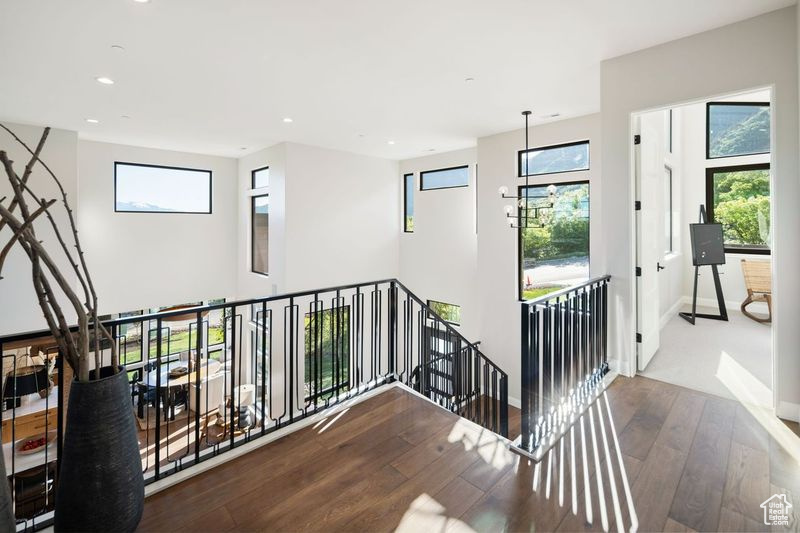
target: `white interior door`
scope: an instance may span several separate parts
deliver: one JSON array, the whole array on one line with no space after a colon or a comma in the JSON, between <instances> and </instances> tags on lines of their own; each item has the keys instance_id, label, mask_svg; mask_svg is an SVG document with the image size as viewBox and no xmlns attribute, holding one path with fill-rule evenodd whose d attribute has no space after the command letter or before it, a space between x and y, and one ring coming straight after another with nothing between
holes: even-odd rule
<instances>
[{"instance_id":1,"label":"white interior door","mask_svg":"<svg viewBox=\"0 0 800 533\"><path fill-rule=\"evenodd\" d=\"M637 148L636 174L637 182L637 199L642 203L637 218L637 264L641 269L641 275L637 279L637 331L641 336L641 341L638 345L638 370L643 370L658 350L660 342L659 263L663 254L661 209L663 189L665 154L665 112L659 111L641 115L640 120L640 143Z\"/></svg>"}]
</instances>

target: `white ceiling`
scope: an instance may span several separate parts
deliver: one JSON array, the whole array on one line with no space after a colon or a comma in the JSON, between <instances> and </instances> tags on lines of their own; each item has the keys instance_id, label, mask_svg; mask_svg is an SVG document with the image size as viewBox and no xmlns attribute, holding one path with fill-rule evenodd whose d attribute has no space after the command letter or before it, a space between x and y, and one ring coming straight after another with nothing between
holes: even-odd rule
<instances>
[{"instance_id":1,"label":"white ceiling","mask_svg":"<svg viewBox=\"0 0 800 533\"><path fill-rule=\"evenodd\" d=\"M565 118L599 111L599 61L723 25L793 4L796 0L395 0L153 0L144 4L128 0L0 0L0 119L77 130L82 138L237 157L280 141L292 141L397 159L472 146L478 137L521 127L520 111L531 107L540 118L558 112ZM117 82L112 87L98 84L96 76L108 76ZM99 119L99 125L87 124L86 118Z\"/></svg>"}]
</instances>

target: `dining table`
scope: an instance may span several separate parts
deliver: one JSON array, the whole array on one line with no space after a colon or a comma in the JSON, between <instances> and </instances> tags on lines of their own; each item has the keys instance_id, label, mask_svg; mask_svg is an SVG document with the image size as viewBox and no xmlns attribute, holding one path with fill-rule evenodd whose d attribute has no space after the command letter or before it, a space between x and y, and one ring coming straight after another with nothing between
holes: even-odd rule
<instances>
[{"instance_id":1,"label":"dining table","mask_svg":"<svg viewBox=\"0 0 800 533\"><path fill-rule=\"evenodd\" d=\"M164 407L164 420L174 420L178 393L186 389L190 383L202 382L209 374L209 370L212 374L218 372L219 366L217 361L212 360L203 362L200 366L199 373L195 371L188 371L188 362L184 361L175 361L165 364L146 373L139 386L146 389L156 389L156 399L160 399ZM181 367L187 369L185 374L177 375L173 377L172 372ZM139 412L142 419L143 410L142 395L140 395Z\"/></svg>"}]
</instances>

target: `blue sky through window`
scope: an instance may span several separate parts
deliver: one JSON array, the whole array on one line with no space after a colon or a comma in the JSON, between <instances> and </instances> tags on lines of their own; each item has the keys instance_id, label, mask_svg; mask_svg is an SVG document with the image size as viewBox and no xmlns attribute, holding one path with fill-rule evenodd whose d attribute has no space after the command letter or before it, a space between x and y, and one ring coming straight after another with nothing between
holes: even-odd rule
<instances>
[{"instance_id":1,"label":"blue sky through window","mask_svg":"<svg viewBox=\"0 0 800 533\"><path fill-rule=\"evenodd\" d=\"M211 213L211 172L203 170L182 169L135 165L136 164L116 163L115 207L117 211Z\"/></svg>"}]
</instances>

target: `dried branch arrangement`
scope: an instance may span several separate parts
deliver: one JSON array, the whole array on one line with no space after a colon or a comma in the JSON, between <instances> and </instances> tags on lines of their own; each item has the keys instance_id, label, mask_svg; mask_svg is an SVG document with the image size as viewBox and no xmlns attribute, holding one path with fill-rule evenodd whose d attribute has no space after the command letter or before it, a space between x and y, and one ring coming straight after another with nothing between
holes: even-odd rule
<instances>
[{"instance_id":1,"label":"dried branch arrangement","mask_svg":"<svg viewBox=\"0 0 800 533\"><path fill-rule=\"evenodd\" d=\"M30 260L33 285L44 317L62 355L73 370L79 381L90 381L90 356L94 358L94 369L102 368L101 337L110 342L111 366L115 372L119 364L116 344L111 334L98 318L98 300L81 246L74 214L69 204L66 192L60 180L40 157L51 128L45 128L34 151L10 129L1 123L1 128L29 152L30 157L21 176L15 171L13 162L6 151L0 149L0 158L13 192L12 196L0 197L0 244L4 235L11 234L0 253L0 281L6 258L15 244L19 245ZM57 251L64 254L73 269L69 277L61 271L51 251L37 236L34 224L44 216L55 234L58 244ZM29 182L37 163L55 184L60 194L60 199L48 199L37 195ZM70 242L66 240L51 211L59 204L66 211L69 222ZM56 288L62 292L77 317L77 330L72 332L61 304L58 300ZM77 287L70 278L73 274L77 279Z\"/></svg>"}]
</instances>

